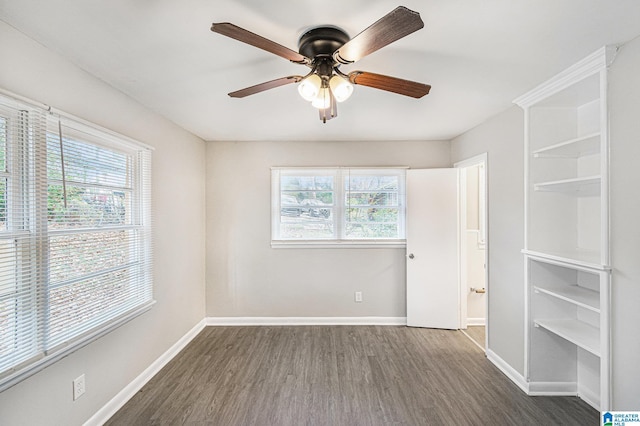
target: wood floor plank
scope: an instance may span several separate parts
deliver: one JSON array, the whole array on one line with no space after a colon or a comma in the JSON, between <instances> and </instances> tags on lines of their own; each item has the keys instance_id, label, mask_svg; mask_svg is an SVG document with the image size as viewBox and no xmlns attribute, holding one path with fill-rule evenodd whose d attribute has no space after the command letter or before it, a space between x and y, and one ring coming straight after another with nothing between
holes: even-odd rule
<instances>
[{"instance_id":1,"label":"wood floor plank","mask_svg":"<svg viewBox=\"0 0 640 426\"><path fill-rule=\"evenodd\" d=\"M196 338L109 420L108 425L243 425L277 426L352 425L531 425L552 424L575 425L598 424L598 413L576 397L529 397L485 359L483 352L464 335L455 331L383 326L316 326L294 327L269 327L206 327Z\"/></svg>"},{"instance_id":2,"label":"wood floor plank","mask_svg":"<svg viewBox=\"0 0 640 426\"><path fill-rule=\"evenodd\" d=\"M464 333L470 338L474 341L480 346L484 348L485 346L485 326L468 326Z\"/></svg>"}]
</instances>

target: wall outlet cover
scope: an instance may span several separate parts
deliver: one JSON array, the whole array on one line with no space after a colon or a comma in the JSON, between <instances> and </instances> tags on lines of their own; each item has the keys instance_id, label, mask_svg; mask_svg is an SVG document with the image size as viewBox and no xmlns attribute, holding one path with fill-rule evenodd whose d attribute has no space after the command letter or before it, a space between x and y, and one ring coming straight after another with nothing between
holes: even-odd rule
<instances>
[{"instance_id":1,"label":"wall outlet cover","mask_svg":"<svg viewBox=\"0 0 640 426\"><path fill-rule=\"evenodd\" d=\"M74 401L84 394L86 389L85 384L85 375L83 374L77 378L73 381L73 399Z\"/></svg>"}]
</instances>

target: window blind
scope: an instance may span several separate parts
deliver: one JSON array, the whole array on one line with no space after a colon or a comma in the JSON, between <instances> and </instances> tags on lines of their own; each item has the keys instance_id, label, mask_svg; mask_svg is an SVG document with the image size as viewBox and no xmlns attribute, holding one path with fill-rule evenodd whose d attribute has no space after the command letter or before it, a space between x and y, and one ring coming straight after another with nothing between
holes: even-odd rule
<instances>
[{"instance_id":1,"label":"window blind","mask_svg":"<svg viewBox=\"0 0 640 426\"><path fill-rule=\"evenodd\" d=\"M150 197L151 151L101 129L3 98L0 112L0 390L13 384L61 356L104 333L131 317L147 309L153 303Z\"/></svg>"},{"instance_id":2,"label":"window blind","mask_svg":"<svg viewBox=\"0 0 640 426\"><path fill-rule=\"evenodd\" d=\"M43 112L4 98L0 110L0 167L2 178L0 185L0 371L6 373L43 357L43 339L46 330L41 312L35 308L46 304L45 287L36 285L46 279L46 270L37 258L44 254L36 249L47 241L43 238L42 223L37 225L36 216L42 213L37 206L36 189L42 186L42 171L32 160L36 152L35 140L42 140L46 132L46 120Z\"/></svg>"}]
</instances>

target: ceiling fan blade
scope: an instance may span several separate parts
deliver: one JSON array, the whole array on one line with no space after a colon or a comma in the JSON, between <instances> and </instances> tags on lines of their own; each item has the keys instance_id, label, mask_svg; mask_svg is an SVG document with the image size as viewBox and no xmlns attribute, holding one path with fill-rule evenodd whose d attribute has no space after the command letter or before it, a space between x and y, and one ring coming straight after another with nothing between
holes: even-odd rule
<instances>
[{"instance_id":1,"label":"ceiling fan blade","mask_svg":"<svg viewBox=\"0 0 640 426\"><path fill-rule=\"evenodd\" d=\"M424 27L424 23L420 17L419 13L411 10L403 6L400 6L395 9L374 23L335 51L333 55L336 61L343 64L347 64L352 63L377 50Z\"/></svg>"},{"instance_id":2,"label":"ceiling fan blade","mask_svg":"<svg viewBox=\"0 0 640 426\"><path fill-rule=\"evenodd\" d=\"M397 78L384 75L361 71L354 71L348 74L351 83L370 87L395 93L416 98L420 98L429 93L431 86L429 85L407 80Z\"/></svg>"},{"instance_id":3,"label":"ceiling fan blade","mask_svg":"<svg viewBox=\"0 0 640 426\"><path fill-rule=\"evenodd\" d=\"M308 64L312 61L301 54L279 44L249 31L230 23L212 23L211 31L218 33L256 47L277 55L296 63Z\"/></svg>"},{"instance_id":4,"label":"ceiling fan blade","mask_svg":"<svg viewBox=\"0 0 640 426\"><path fill-rule=\"evenodd\" d=\"M241 98L258 93L288 84L292 83L296 83L302 80L304 78L301 76L290 76L281 78L262 83L249 87L236 91L227 94L231 97L237 98Z\"/></svg>"}]
</instances>

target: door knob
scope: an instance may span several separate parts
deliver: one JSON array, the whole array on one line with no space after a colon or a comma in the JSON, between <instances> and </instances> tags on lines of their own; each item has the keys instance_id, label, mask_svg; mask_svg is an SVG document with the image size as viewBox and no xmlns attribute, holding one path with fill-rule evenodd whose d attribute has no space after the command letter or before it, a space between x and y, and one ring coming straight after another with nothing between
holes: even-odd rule
<instances>
[{"instance_id":1,"label":"door knob","mask_svg":"<svg viewBox=\"0 0 640 426\"><path fill-rule=\"evenodd\" d=\"M414 259L414 257L415 257L413 253L412 253L408 255L409 259Z\"/></svg>"}]
</instances>

